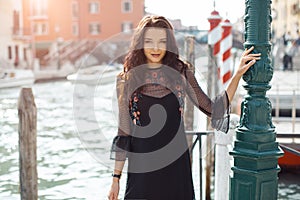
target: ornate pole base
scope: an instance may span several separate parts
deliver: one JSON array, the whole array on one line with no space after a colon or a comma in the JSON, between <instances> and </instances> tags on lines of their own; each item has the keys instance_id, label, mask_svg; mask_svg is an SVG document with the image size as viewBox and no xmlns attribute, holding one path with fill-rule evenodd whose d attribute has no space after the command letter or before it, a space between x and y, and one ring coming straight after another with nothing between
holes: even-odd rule
<instances>
[{"instance_id":1,"label":"ornate pole base","mask_svg":"<svg viewBox=\"0 0 300 200\"><path fill-rule=\"evenodd\" d=\"M236 131L237 139L233 151L229 153L234 157L233 177L230 180L230 200L276 200L278 192L278 173L280 169L278 166L278 158L283 154L276 141L276 135L275 128L272 123L272 118L271 114L272 108L271 103L266 96L266 91L271 88L269 83L273 75L273 68L270 57L271 46L270 42L270 38L271 16L271 0L246 0L245 27L245 41L244 45L248 50L251 46L255 47L252 53L261 53L261 59L244 74L243 78L247 84L243 86L248 92L241 106L241 113L240 124Z\"/></svg>"}]
</instances>

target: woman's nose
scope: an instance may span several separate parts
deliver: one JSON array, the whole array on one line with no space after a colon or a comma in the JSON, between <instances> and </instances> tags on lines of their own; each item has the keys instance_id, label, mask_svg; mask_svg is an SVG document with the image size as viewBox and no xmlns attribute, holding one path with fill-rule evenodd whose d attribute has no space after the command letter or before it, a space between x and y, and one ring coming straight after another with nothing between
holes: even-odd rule
<instances>
[{"instance_id":1,"label":"woman's nose","mask_svg":"<svg viewBox=\"0 0 300 200\"><path fill-rule=\"evenodd\" d=\"M153 49L156 50L158 50L158 44L156 43L154 43Z\"/></svg>"}]
</instances>

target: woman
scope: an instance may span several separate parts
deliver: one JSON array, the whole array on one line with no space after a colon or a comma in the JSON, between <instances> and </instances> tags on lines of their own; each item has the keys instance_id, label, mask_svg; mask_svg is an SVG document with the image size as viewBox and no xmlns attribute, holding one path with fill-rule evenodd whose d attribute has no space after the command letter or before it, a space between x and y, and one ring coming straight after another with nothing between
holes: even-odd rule
<instances>
[{"instance_id":1,"label":"woman","mask_svg":"<svg viewBox=\"0 0 300 200\"><path fill-rule=\"evenodd\" d=\"M250 54L253 47L243 53L239 68L232 78L225 91L213 101L202 91L195 78L193 73L185 63L179 59L177 47L172 26L168 20L161 16L146 16L140 22L134 34L130 50L124 61L124 72L119 75L117 81L117 90L119 109L119 122L118 135L114 138L111 158L115 159L115 166L111 188L108 196L110 200L117 200L119 192L119 181L126 158L128 158L128 172L125 199L170 200L195 200L189 153L185 135L183 119L184 99L186 94L200 110L212 118L212 127L226 131L228 131L228 124L224 122L224 115L228 110L242 75L259 59L260 54Z\"/></svg>"}]
</instances>

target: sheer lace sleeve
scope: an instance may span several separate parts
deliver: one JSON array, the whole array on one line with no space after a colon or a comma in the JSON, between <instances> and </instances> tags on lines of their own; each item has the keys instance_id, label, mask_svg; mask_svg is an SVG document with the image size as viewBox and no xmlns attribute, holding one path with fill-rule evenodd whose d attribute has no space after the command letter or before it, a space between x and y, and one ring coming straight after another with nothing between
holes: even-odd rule
<instances>
[{"instance_id":1,"label":"sheer lace sleeve","mask_svg":"<svg viewBox=\"0 0 300 200\"><path fill-rule=\"evenodd\" d=\"M117 77L116 86L118 102L119 113L118 122L118 132L117 136L113 139L113 143L112 145L110 158L112 159L121 161L126 160L127 154L130 148L130 143L131 139L130 135L131 131L131 121L129 113L129 99L127 95L127 89L126 85L125 76L124 74L119 74Z\"/></svg>"},{"instance_id":2,"label":"sheer lace sleeve","mask_svg":"<svg viewBox=\"0 0 300 200\"><path fill-rule=\"evenodd\" d=\"M225 91L220 94L213 100L210 99L203 91L199 85L195 77L193 72L189 69L185 70L185 75L187 80L187 84L186 88L187 94L192 102L197 107L208 116L211 117L212 127L218 130L220 130L224 132L227 132L229 128L229 107L230 109L229 100L226 91Z\"/></svg>"}]
</instances>

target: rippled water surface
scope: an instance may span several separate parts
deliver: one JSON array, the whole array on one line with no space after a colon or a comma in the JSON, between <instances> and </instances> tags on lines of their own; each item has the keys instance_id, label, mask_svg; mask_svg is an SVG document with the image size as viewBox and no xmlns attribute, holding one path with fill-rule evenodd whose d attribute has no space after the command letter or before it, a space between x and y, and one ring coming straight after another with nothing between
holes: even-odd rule
<instances>
[{"instance_id":1,"label":"rippled water surface","mask_svg":"<svg viewBox=\"0 0 300 200\"><path fill-rule=\"evenodd\" d=\"M116 103L114 98L114 84L93 88L82 85L74 94L74 85L65 81L59 81L57 82L35 84L32 89L35 97L35 101L38 113L37 134L38 188L39 200L65 199L80 200L78 199L99 200L106 199L107 193L110 187L111 175L111 165L108 148L111 140L116 133ZM18 118L17 103L20 89L16 88L0 90L0 185L0 200L20 199L19 188L19 163L18 140ZM280 176L279 183L279 199L300 199L300 179L299 175L290 174ZM198 166L196 162L193 167L194 182L197 198L199 190ZM124 192L125 186L126 174L121 179L121 197ZM93 97L92 102L84 98L90 95ZM80 99L74 103L74 98Z\"/></svg>"}]
</instances>

